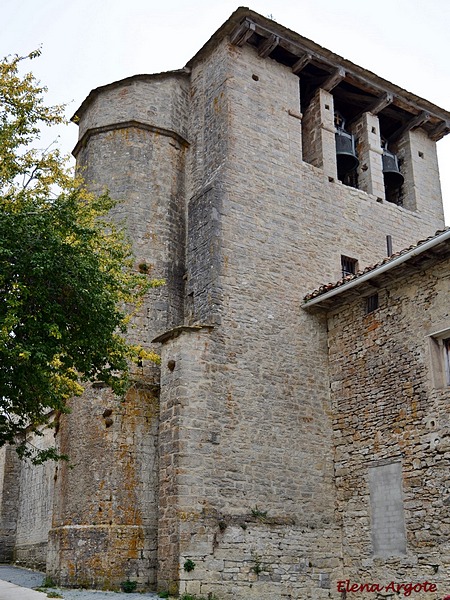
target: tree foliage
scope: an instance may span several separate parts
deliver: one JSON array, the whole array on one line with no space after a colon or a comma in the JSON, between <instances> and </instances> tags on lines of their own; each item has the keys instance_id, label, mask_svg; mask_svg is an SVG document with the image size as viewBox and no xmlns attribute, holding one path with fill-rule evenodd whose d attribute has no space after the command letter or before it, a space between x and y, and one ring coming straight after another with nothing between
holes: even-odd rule
<instances>
[{"instance_id":1,"label":"tree foliage","mask_svg":"<svg viewBox=\"0 0 450 600\"><path fill-rule=\"evenodd\" d=\"M20 454L38 462L57 455L55 449L44 452L35 451L27 442L30 433L39 433L52 411L65 411L68 398L82 393L85 381L102 380L121 396L128 386L130 360L140 357L155 359L153 354L128 344L124 336L131 311L138 305L148 288L161 283L132 270L132 256L123 234L106 216L115 204L106 192L98 197L88 192L79 179L75 179L58 150L36 150L41 127L64 122L62 106L47 107L44 102L45 91L31 74L20 75L23 58L34 59L40 52L33 52L27 57L9 56L0 63L0 444L15 443Z\"/></svg>"}]
</instances>

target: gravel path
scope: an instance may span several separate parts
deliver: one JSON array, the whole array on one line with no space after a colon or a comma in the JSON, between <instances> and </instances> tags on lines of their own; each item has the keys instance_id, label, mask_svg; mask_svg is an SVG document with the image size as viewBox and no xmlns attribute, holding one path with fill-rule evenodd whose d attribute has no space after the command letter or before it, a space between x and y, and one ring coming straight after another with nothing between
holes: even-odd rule
<instances>
[{"instance_id":1,"label":"gravel path","mask_svg":"<svg viewBox=\"0 0 450 600\"><path fill-rule=\"evenodd\" d=\"M108 592L93 590L81 590L53 588L48 588L48 592L52 591L57 593L65 600L128 600L157 599L160 597L155 593L126 593ZM30 589L39 587L43 581L46 574L8 565L0 565L0 579ZM43 600L47 597L45 593L42 596Z\"/></svg>"}]
</instances>

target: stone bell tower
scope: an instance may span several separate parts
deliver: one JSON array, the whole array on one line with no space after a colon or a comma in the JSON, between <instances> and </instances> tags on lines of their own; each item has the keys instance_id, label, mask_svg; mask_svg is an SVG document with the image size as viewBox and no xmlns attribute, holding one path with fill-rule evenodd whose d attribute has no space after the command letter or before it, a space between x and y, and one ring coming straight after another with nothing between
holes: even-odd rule
<instances>
[{"instance_id":1,"label":"stone bell tower","mask_svg":"<svg viewBox=\"0 0 450 600\"><path fill-rule=\"evenodd\" d=\"M333 281L386 256L388 239L391 253L433 233L444 225L435 144L449 130L450 114L248 9L240 7L181 71L131 77L93 90L77 112L81 134L74 152L92 189L107 187L120 200L115 216L124 220L135 249L136 265L147 264L151 275L164 278L167 285L151 294L131 335L146 346L153 342L162 354L160 378L146 369L136 374L136 385L123 404L117 404L105 389L92 389L84 401L77 401L59 431L61 447L73 457L74 469L61 468L56 480L53 525L50 533L49 572L70 585L85 579L92 584L114 586L127 577L161 589L230 598L330 598L331 584L342 572L340 515L335 512L334 459L325 318L301 311L301 297L325 281ZM189 559L196 568L184 568Z\"/></svg>"}]
</instances>

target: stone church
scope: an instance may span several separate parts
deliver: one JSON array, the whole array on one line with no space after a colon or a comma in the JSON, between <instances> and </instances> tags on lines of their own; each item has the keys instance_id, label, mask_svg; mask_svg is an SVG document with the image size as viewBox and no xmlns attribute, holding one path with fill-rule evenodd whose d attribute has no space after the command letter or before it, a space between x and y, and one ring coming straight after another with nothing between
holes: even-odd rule
<instances>
[{"instance_id":1,"label":"stone church","mask_svg":"<svg viewBox=\"0 0 450 600\"><path fill-rule=\"evenodd\" d=\"M107 188L120 202L114 216L125 223L134 245L137 269L165 279L167 285L151 292L130 333L134 340L161 352L161 368L145 364L136 368L134 384L122 403L99 381L36 443L56 443L72 462L34 467L18 462L13 447L2 448L0 484L0 559L43 568L62 585L116 588L128 578L144 589L167 590L221 600L393 598L438 599L450 593L450 229L445 229L435 144L450 131L450 113L354 64L294 32L246 8L239 8L181 70L149 75L136 75L93 90L76 112L80 135L74 153L92 190Z\"/></svg>"}]
</instances>

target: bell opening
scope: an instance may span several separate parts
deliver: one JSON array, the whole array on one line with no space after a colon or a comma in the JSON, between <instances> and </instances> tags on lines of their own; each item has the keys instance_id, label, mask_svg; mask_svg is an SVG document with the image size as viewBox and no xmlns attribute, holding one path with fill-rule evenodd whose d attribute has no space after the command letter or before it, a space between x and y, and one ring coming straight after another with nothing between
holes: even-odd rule
<instances>
[{"instance_id":1,"label":"bell opening","mask_svg":"<svg viewBox=\"0 0 450 600\"><path fill-rule=\"evenodd\" d=\"M400 172L384 172L384 183L386 187L394 189L400 189L404 182L404 178Z\"/></svg>"},{"instance_id":2,"label":"bell opening","mask_svg":"<svg viewBox=\"0 0 450 600\"><path fill-rule=\"evenodd\" d=\"M397 155L390 151L387 146L387 140L382 139L381 143L383 150L383 168L384 188L386 195L386 200L398 206L403 206L403 189L402 187L405 180L400 171Z\"/></svg>"},{"instance_id":3,"label":"bell opening","mask_svg":"<svg viewBox=\"0 0 450 600\"><path fill-rule=\"evenodd\" d=\"M339 181L344 181L352 173L356 170L359 165L359 161L356 154L355 141L354 136L345 130L345 121L339 113L335 113L335 121L336 131L335 135L336 151L336 157L338 177Z\"/></svg>"},{"instance_id":4,"label":"bell opening","mask_svg":"<svg viewBox=\"0 0 450 600\"><path fill-rule=\"evenodd\" d=\"M400 170L397 155L387 149L387 143L383 140L383 153L382 157L383 171L386 199L389 202L399 205L403 205L402 187L404 182L404 178Z\"/></svg>"},{"instance_id":5,"label":"bell opening","mask_svg":"<svg viewBox=\"0 0 450 600\"><path fill-rule=\"evenodd\" d=\"M401 187L404 182L404 178L400 171L397 156L393 153L384 148L382 157L383 163L383 173L385 186L387 187L396 189Z\"/></svg>"},{"instance_id":6,"label":"bell opening","mask_svg":"<svg viewBox=\"0 0 450 600\"><path fill-rule=\"evenodd\" d=\"M338 178L341 180L348 174L356 170L359 164L357 157L351 154L343 153L337 153L336 160L337 158L337 166Z\"/></svg>"}]
</instances>

